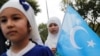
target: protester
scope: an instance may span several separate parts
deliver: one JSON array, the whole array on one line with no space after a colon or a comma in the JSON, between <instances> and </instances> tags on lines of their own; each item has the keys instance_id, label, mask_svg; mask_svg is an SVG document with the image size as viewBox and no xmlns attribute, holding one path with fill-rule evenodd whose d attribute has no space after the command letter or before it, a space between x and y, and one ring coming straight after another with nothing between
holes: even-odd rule
<instances>
[{"instance_id":1,"label":"protester","mask_svg":"<svg viewBox=\"0 0 100 56\"><path fill-rule=\"evenodd\" d=\"M51 17L48 21L47 26L48 30L48 34L47 39L45 42L45 45L49 47L52 51L54 54L56 52L56 48L58 37L59 32L61 27L61 23L59 19L60 18L55 17Z\"/></svg>"},{"instance_id":2,"label":"protester","mask_svg":"<svg viewBox=\"0 0 100 56\"><path fill-rule=\"evenodd\" d=\"M3 54L0 56L53 56L52 52L51 51L48 47L44 46L43 45L41 39L39 35L38 29L36 23L35 24L34 12L31 6L24 0L10 0L8 1L1 7L0 12L0 27L3 33L3 34L6 38L8 40L11 42L11 45L9 49ZM28 40L31 39L32 39L32 41ZM35 44L36 42L38 44ZM33 43L34 41L35 43Z\"/></svg>"}]
</instances>

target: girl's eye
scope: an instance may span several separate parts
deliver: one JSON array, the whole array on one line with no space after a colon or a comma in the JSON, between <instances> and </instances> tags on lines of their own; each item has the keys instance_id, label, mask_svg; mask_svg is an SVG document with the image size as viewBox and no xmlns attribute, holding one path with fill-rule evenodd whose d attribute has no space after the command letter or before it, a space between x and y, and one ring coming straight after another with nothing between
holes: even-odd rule
<instances>
[{"instance_id":1,"label":"girl's eye","mask_svg":"<svg viewBox=\"0 0 100 56\"><path fill-rule=\"evenodd\" d=\"M54 26L57 26L57 24L54 24Z\"/></svg>"},{"instance_id":2,"label":"girl's eye","mask_svg":"<svg viewBox=\"0 0 100 56\"><path fill-rule=\"evenodd\" d=\"M49 27L55 26L59 26L57 24L53 23L54 24L50 24Z\"/></svg>"},{"instance_id":3,"label":"girl's eye","mask_svg":"<svg viewBox=\"0 0 100 56\"><path fill-rule=\"evenodd\" d=\"M49 27L52 27L52 24L50 24Z\"/></svg>"},{"instance_id":4,"label":"girl's eye","mask_svg":"<svg viewBox=\"0 0 100 56\"><path fill-rule=\"evenodd\" d=\"M20 19L20 17L18 16L13 16L12 19L16 21Z\"/></svg>"},{"instance_id":5,"label":"girl's eye","mask_svg":"<svg viewBox=\"0 0 100 56\"><path fill-rule=\"evenodd\" d=\"M0 18L0 23L6 23L7 22L7 18L3 17Z\"/></svg>"}]
</instances>

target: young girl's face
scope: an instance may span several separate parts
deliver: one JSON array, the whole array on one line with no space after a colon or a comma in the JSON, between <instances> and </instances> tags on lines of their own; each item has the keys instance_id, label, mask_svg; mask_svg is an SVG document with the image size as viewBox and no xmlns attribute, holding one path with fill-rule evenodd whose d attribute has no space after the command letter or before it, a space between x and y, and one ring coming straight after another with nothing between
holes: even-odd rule
<instances>
[{"instance_id":1,"label":"young girl's face","mask_svg":"<svg viewBox=\"0 0 100 56\"><path fill-rule=\"evenodd\" d=\"M50 33L55 34L57 34L59 30L59 28L57 24L56 23L52 23L49 25L49 29Z\"/></svg>"},{"instance_id":2,"label":"young girl's face","mask_svg":"<svg viewBox=\"0 0 100 56\"><path fill-rule=\"evenodd\" d=\"M9 7L9 8L4 9L0 14L0 26L5 37L11 41L14 42L22 41L24 39L28 37L28 33L29 35L27 24L28 26L27 20L25 16L22 12L17 9Z\"/></svg>"}]
</instances>

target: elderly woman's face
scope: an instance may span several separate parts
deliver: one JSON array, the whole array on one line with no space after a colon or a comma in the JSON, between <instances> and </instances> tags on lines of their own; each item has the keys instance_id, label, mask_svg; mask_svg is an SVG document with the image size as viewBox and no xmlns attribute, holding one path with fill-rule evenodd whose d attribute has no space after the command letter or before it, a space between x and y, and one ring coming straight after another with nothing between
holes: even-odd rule
<instances>
[{"instance_id":1,"label":"elderly woman's face","mask_svg":"<svg viewBox=\"0 0 100 56\"><path fill-rule=\"evenodd\" d=\"M9 8L4 9L0 14L0 26L5 37L11 41L13 42L20 41L24 39L28 36L28 29L27 24L27 20L25 16L22 12L17 9L9 7Z\"/></svg>"},{"instance_id":2,"label":"elderly woman's face","mask_svg":"<svg viewBox=\"0 0 100 56\"><path fill-rule=\"evenodd\" d=\"M59 28L57 24L56 23L52 23L49 25L49 29L50 33L55 34L57 34L59 30Z\"/></svg>"}]
</instances>

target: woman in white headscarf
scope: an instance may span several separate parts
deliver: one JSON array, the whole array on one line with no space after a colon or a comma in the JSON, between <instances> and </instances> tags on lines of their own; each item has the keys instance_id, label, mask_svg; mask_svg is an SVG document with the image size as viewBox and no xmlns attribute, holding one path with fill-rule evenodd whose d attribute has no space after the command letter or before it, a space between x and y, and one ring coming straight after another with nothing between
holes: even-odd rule
<instances>
[{"instance_id":1,"label":"woman in white headscarf","mask_svg":"<svg viewBox=\"0 0 100 56\"><path fill-rule=\"evenodd\" d=\"M42 42L40 37L39 34L37 26L35 20L34 12L31 6L24 0L10 0L8 1L1 7L0 12L0 27L2 31L4 36L11 42L11 45L9 49L3 54L0 56L53 56L53 55L49 48L44 46L42 46ZM36 44L31 41L37 42L36 43L38 44ZM32 41L29 40L30 39L32 39Z\"/></svg>"},{"instance_id":2,"label":"woman in white headscarf","mask_svg":"<svg viewBox=\"0 0 100 56\"><path fill-rule=\"evenodd\" d=\"M45 45L49 47L52 51L54 54L56 50L56 47L58 39L58 35L61 27L61 23L59 19L60 18L55 17L51 17L48 21L47 26L48 30L48 34L46 42L45 40Z\"/></svg>"}]
</instances>

